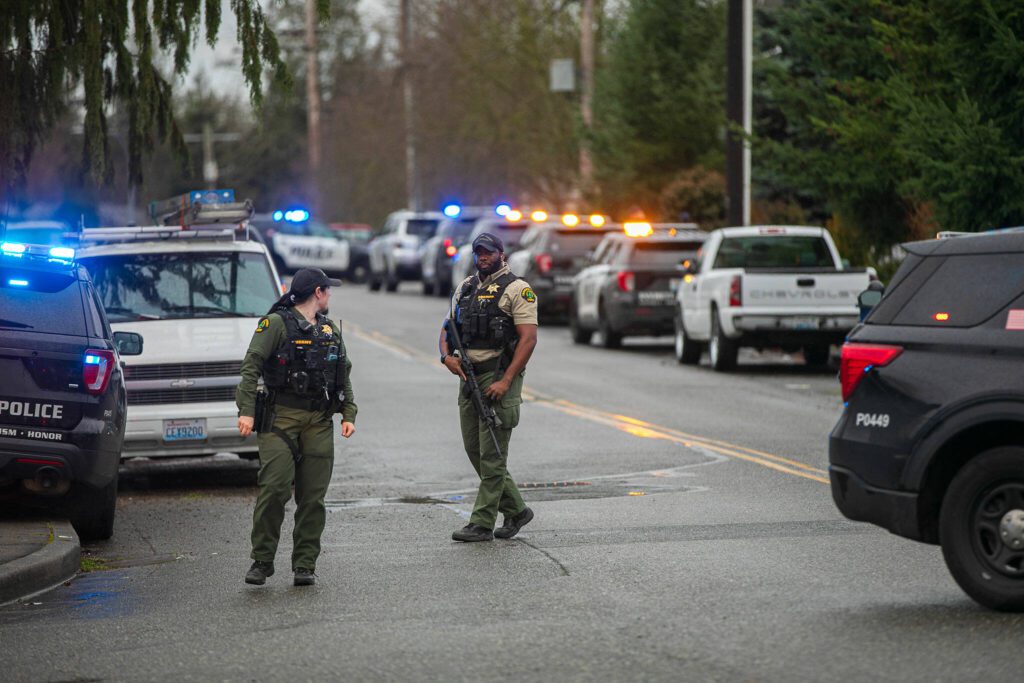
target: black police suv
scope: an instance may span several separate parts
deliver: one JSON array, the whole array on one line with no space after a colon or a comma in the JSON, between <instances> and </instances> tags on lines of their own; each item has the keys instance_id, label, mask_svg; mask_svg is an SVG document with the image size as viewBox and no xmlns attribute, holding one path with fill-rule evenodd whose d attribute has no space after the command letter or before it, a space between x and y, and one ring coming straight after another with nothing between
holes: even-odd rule
<instances>
[{"instance_id":1,"label":"black police suv","mask_svg":"<svg viewBox=\"0 0 1024 683\"><path fill-rule=\"evenodd\" d=\"M0 464L0 497L35 507L47 507L68 515L80 536L86 540L107 539L112 535L116 504L118 472L126 415L126 398L120 356L142 353L142 337L136 333L112 332L85 268L75 263L71 248L3 242L0 246Z\"/></svg>"},{"instance_id":2,"label":"black police suv","mask_svg":"<svg viewBox=\"0 0 1024 683\"><path fill-rule=\"evenodd\" d=\"M573 280L576 275L591 263L590 256L606 234L621 232L621 226L605 224L601 227L566 226L560 223L545 223L532 226L522 238L519 252L508 258L513 271L530 283L538 298L538 314L549 322L567 322L573 293Z\"/></svg>"},{"instance_id":3,"label":"black police suv","mask_svg":"<svg viewBox=\"0 0 1024 683\"><path fill-rule=\"evenodd\" d=\"M840 375L845 408L829 439L831 491L838 507L847 518L877 524L901 536L941 546L948 567L958 584L978 603L997 610L1024 611L1024 232L1007 232L906 244L907 257L878 303L852 332L842 350ZM862 302L877 292L862 293Z\"/></svg>"}]
</instances>

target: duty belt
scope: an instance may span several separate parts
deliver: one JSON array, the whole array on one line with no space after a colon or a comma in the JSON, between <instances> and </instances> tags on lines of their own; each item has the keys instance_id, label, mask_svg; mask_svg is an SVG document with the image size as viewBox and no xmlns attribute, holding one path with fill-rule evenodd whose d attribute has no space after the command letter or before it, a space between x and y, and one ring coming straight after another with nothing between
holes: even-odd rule
<instances>
[{"instance_id":1,"label":"duty belt","mask_svg":"<svg viewBox=\"0 0 1024 683\"><path fill-rule=\"evenodd\" d=\"M474 372L480 374L495 371L498 369L501 361L501 356L478 363L473 363Z\"/></svg>"},{"instance_id":2,"label":"duty belt","mask_svg":"<svg viewBox=\"0 0 1024 683\"><path fill-rule=\"evenodd\" d=\"M275 404L290 408L314 412L327 410L329 404L326 399L316 398L309 398L287 393L278 393L275 398Z\"/></svg>"}]
</instances>

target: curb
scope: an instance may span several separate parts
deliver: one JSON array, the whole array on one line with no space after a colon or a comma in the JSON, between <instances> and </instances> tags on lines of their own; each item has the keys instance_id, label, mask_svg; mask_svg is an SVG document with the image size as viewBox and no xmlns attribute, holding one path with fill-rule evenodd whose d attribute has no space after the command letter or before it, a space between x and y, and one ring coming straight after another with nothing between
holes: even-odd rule
<instances>
[{"instance_id":1,"label":"curb","mask_svg":"<svg viewBox=\"0 0 1024 683\"><path fill-rule=\"evenodd\" d=\"M50 523L54 538L35 552L7 563L0 565L0 606L50 589L72 578L79 571L81 550L79 538L70 523L65 520L57 520Z\"/></svg>"}]
</instances>

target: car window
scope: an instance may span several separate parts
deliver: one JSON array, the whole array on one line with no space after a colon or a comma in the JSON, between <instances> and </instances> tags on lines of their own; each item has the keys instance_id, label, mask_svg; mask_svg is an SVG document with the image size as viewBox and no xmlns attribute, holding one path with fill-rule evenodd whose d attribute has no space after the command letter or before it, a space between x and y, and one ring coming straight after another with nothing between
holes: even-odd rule
<instances>
[{"instance_id":1,"label":"car window","mask_svg":"<svg viewBox=\"0 0 1024 683\"><path fill-rule=\"evenodd\" d=\"M2 268L0 272L0 329L13 330L29 330L36 332L85 336L87 332L82 298L77 279L67 274L45 273L28 269Z\"/></svg>"},{"instance_id":2,"label":"car window","mask_svg":"<svg viewBox=\"0 0 1024 683\"><path fill-rule=\"evenodd\" d=\"M790 269L813 268L833 268L835 264L826 240L819 236L777 235L730 237L723 239L714 263L713 268L783 268Z\"/></svg>"},{"instance_id":3,"label":"car window","mask_svg":"<svg viewBox=\"0 0 1024 683\"><path fill-rule=\"evenodd\" d=\"M552 232L548 242L547 249L562 256L573 257L582 256L588 253L598 246L604 237L604 233L584 230L557 230Z\"/></svg>"},{"instance_id":4,"label":"car window","mask_svg":"<svg viewBox=\"0 0 1024 683\"><path fill-rule=\"evenodd\" d=\"M967 327L979 324L1000 312L1024 293L1024 253L957 255L942 258L942 262L923 283L917 286L910 299L895 316L892 325L951 327ZM887 299L898 290L893 290L887 294Z\"/></svg>"},{"instance_id":5,"label":"car window","mask_svg":"<svg viewBox=\"0 0 1024 683\"><path fill-rule=\"evenodd\" d=\"M431 219L409 219L406 224L406 234L424 239L428 239L434 235L437 229L438 221Z\"/></svg>"},{"instance_id":6,"label":"car window","mask_svg":"<svg viewBox=\"0 0 1024 683\"><path fill-rule=\"evenodd\" d=\"M667 267L681 265L683 261L689 258L693 258L700 246L698 242L679 241L665 242L648 242L642 241L634 244L634 248L628 259L629 265Z\"/></svg>"},{"instance_id":7,"label":"car window","mask_svg":"<svg viewBox=\"0 0 1024 683\"><path fill-rule=\"evenodd\" d=\"M107 339L111 338L111 331L103 310L103 306L97 295L91 286L85 285L87 294L86 298L88 313L91 319L94 330L97 335Z\"/></svg>"},{"instance_id":8,"label":"car window","mask_svg":"<svg viewBox=\"0 0 1024 683\"><path fill-rule=\"evenodd\" d=\"M87 257L80 260L90 272L96 290L111 321L194 318L199 317L257 317L263 315L280 295L264 254L247 252L192 252L187 253L115 255Z\"/></svg>"}]
</instances>

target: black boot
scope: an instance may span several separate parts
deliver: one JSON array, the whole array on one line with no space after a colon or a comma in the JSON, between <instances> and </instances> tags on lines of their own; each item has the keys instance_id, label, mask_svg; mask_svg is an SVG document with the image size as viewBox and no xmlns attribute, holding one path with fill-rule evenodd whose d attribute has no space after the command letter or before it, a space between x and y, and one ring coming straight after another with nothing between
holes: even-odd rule
<instances>
[{"instance_id":1,"label":"black boot","mask_svg":"<svg viewBox=\"0 0 1024 683\"><path fill-rule=\"evenodd\" d=\"M494 537L502 539L511 539L527 524L534 518L534 512L527 506L522 512L517 515L510 517L505 517L504 522L502 527L494 531Z\"/></svg>"},{"instance_id":2,"label":"black boot","mask_svg":"<svg viewBox=\"0 0 1024 683\"><path fill-rule=\"evenodd\" d=\"M255 561L245 576L245 583L256 585L265 585L266 579L274 574L274 567L272 562Z\"/></svg>"},{"instance_id":3,"label":"black boot","mask_svg":"<svg viewBox=\"0 0 1024 683\"><path fill-rule=\"evenodd\" d=\"M313 571L305 568L296 568L294 574L293 586L310 586L316 584L316 576Z\"/></svg>"},{"instance_id":4,"label":"black boot","mask_svg":"<svg viewBox=\"0 0 1024 683\"><path fill-rule=\"evenodd\" d=\"M491 530L476 524L471 523L452 534L452 539L456 541L469 542L492 541L494 536Z\"/></svg>"}]
</instances>

